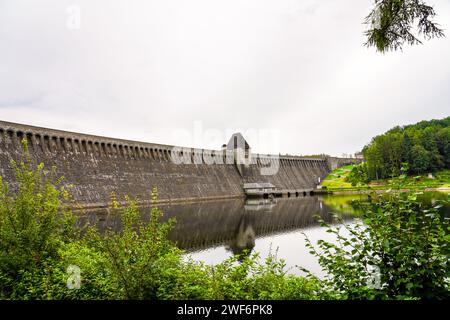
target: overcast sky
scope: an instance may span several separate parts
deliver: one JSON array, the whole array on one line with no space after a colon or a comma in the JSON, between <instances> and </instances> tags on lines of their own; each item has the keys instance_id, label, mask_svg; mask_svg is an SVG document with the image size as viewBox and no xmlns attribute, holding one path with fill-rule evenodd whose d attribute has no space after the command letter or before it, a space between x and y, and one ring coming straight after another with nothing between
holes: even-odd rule
<instances>
[{"instance_id":1,"label":"overcast sky","mask_svg":"<svg viewBox=\"0 0 450 320\"><path fill-rule=\"evenodd\" d=\"M0 120L121 138L160 143L218 149L233 131L242 131L255 152L268 152L298 154L327 153L337 155L358 151L374 136L392 127L450 115L450 31L446 32L448 37L427 42L423 46L407 47L402 51L383 55L365 47L363 18L369 13L373 0L141 0L88 0L84 1L44 0L37 1L0 0ZM450 0L430 0L438 14L437 20L446 29L450 28Z\"/></svg>"}]
</instances>

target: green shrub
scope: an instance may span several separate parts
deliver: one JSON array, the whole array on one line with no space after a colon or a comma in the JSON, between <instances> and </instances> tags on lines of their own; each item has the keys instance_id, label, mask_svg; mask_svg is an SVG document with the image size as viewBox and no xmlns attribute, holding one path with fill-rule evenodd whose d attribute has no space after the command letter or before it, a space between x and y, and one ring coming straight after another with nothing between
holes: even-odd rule
<instances>
[{"instance_id":1,"label":"green shrub","mask_svg":"<svg viewBox=\"0 0 450 320\"><path fill-rule=\"evenodd\" d=\"M36 298L40 296L42 290L32 285L39 282L46 281L53 277L49 268L54 265L53 261L61 259L61 248L75 237L74 218L63 202L69 198L67 190L60 186L61 180L54 180L55 169L46 179L43 173L44 164L39 164L35 171L32 167L32 161L28 154L26 143L24 144L26 159L19 164L11 162L17 181L17 190L14 194L10 192L8 184L4 183L0 176L0 296L15 298ZM43 277L42 281L33 277Z\"/></svg>"},{"instance_id":2,"label":"green shrub","mask_svg":"<svg viewBox=\"0 0 450 320\"><path fill-rule=\"evenodd\" d=\"M352 186L356 186L361 184L365 185L366 184L371 180L368 178L367 167L366 163L362 163L354 166L346 178L346 181L350 182Z\"/></svg>"},{"instance_id":3,"label":"green shrub","mask_svg":"<svg viewBox=\"0 0 450 320\"><path fill-rule=\"evenodd\" d=\"M284 261L271 255L266 260L261 262L257 253L248 256L233 256L218 264L213 266L191 260L187 260L178 271L175 282L170 282L169 287L162 287L160 298L169 299L221 299L229 300L233 299L244 300L302 299L319 299L320 283L317 279L311 279L287 274Z\"/></svg>"},{"instance_id":4,"label":"green shrub","mask_svg":"<svg viewBox=\"0 0 450 320\"><path fill-rule=\"evenodd\" d=\"M99 234L95 228L91 228L86 238L86 243L99 252L103 253L104 258L101 262L101 269L107 270L109 279L115 291L115 298L122 299L156 299L158 295L158 289L162 282L167 281L165 277L173 278L171 274L166 271L178 267L181 261L181 251L167 239L167 234L173 224L173 220L163 223L159 222L161 212L155 205L151 208L149 221L145 223L135 202L127 198L128 205L120 212L123 231L107 230L104 235ZM152 198L156 200L156 189L153 189Z\"/></svg>"},{"instance_id":5,"label":"green shrub","mask_svg":"<svg viewBox=\"0 0 450 320\"><path fill-rule=\"evenodd\" d=\"M404 299L408 298L443 299L450 297L449 284L450 275L449 250L450 246L449 223L439 215L439 204L431 208L425 207L417 199L417 193L407 194L391 191L383 195L372 195L367 203L363 204L363 224L359 222L351 225L345 224L335 227L321 221L322 225L327 228L327 232L334 233L338 244L319 240L317 248L307 240L312 254L316 255L322 268L327 272L328 276L324 281L329 290L336 292L344 299Z\"/></svg>"}]
</instances>

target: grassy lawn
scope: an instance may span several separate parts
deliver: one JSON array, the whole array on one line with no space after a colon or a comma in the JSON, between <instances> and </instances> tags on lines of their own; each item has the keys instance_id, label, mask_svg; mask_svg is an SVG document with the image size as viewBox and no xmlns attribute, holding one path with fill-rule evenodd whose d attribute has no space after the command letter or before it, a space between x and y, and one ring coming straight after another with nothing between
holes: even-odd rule
<instances>
[{"instance_id":1,"label":"grassy lawn","mask_svg":"<svg viewBox=\"0 0 450 320\"><path fill-rule=\"evenodd\" d=\"M349 165L337 169L330 173L322 182L322 188L325 188L330 191L354 191L370 189L377 189L381 190L386 189L390 183L390 179L378 180L372 181L368 184L361 184L357 186L353 186L346 180L354 165ZM418 176L411 176L407 178L405 186L407 188L425 189L428 188L450 188L450 170L445 170L434 173L432 177L428 177L428 175Z\"/></svg>"},{"instance_id":2,"label":"grassy lawn","mask_svg":"<svg viewBox=\"0 0 450 320\"><path fill-rule=\"evenodd\" d=\"M351 171L354 166L355 165L346 165L348 166L341 167L333 171L323 180L322 184L321 184L323 189L324 186L328 190L338 190L345 189L354 188L350 183L346 181L346 179L348 175Z\"/></svg>"}]
</instances>

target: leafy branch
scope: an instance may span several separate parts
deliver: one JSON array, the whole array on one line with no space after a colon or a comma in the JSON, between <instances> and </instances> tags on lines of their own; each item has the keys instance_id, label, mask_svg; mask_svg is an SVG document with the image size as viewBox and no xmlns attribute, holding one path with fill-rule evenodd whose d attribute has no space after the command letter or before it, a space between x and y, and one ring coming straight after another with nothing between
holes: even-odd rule
<instances>
[{"instance_id":1,"label":"leafy branch","mask_svg":"<svg viewBox=\"0 0 450 320\"><path fill-rule=\"evenodd\" d=\"M440 25L432 20L436 15L434 8L421 0L375 0L375 7L365 19L364 23L370 27L365 33L367 40L365 44L367 47L374 46L379 52L394 51L402 48L405 43L411 45L423 44L417 35L422 36L423 39L427 40L444 37L444 30L440 28Z\"/></svg>"}]
</instances>

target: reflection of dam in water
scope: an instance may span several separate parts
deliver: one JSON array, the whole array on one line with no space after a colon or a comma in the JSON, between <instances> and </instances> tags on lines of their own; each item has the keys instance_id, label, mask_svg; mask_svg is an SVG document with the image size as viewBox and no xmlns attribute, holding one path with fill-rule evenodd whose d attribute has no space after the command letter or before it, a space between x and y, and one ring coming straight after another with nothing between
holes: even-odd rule
<instances>
[{"instance_id":1,"label":"reflection of dam in water","mask_svg":"<svg viewBox=\"0 0 450 320\"><path fill-rule=\"evenodd\" d=\"M293 200L279 199L273 201L267 200L229 201L225 201L218 204L210 204L214 207L209 210L202 205L197 212L186 216L177 214L177 223L170 235L171 240L176 241L179 247L191 251L222 245L226 245L233 253L238 253L245 249L252 249L255 244L255 238L271 234L281 233L317 224L314 215L319 214L325 221L331 221L331 215L319 197L307 197Z\"/></svg>"},{"instance_id":2,"label":"reflection of dam in water","mask_svg":"<svg viewBox=\"0 0 450 320\"><path fill-rule=\"evenodd\" d=\"M315 217L318 213L326 222L331 222L332 217L329 209L318 196L308 196L303 198L266 200L262 199L244 201L240 199L172 205L159 205L164 214L164 220L174 217L177 221L169 235L169 239L177 243L180 248L190 251L195 251L222 245L235 254L254 247L256 238L279 233L284 233L294 230L311 226L318 225ZM110 227L116 230L120 229L120 220L118 214L92 213L83 216L96 224L101 230Z\"/></svg>"}]
</instances>

